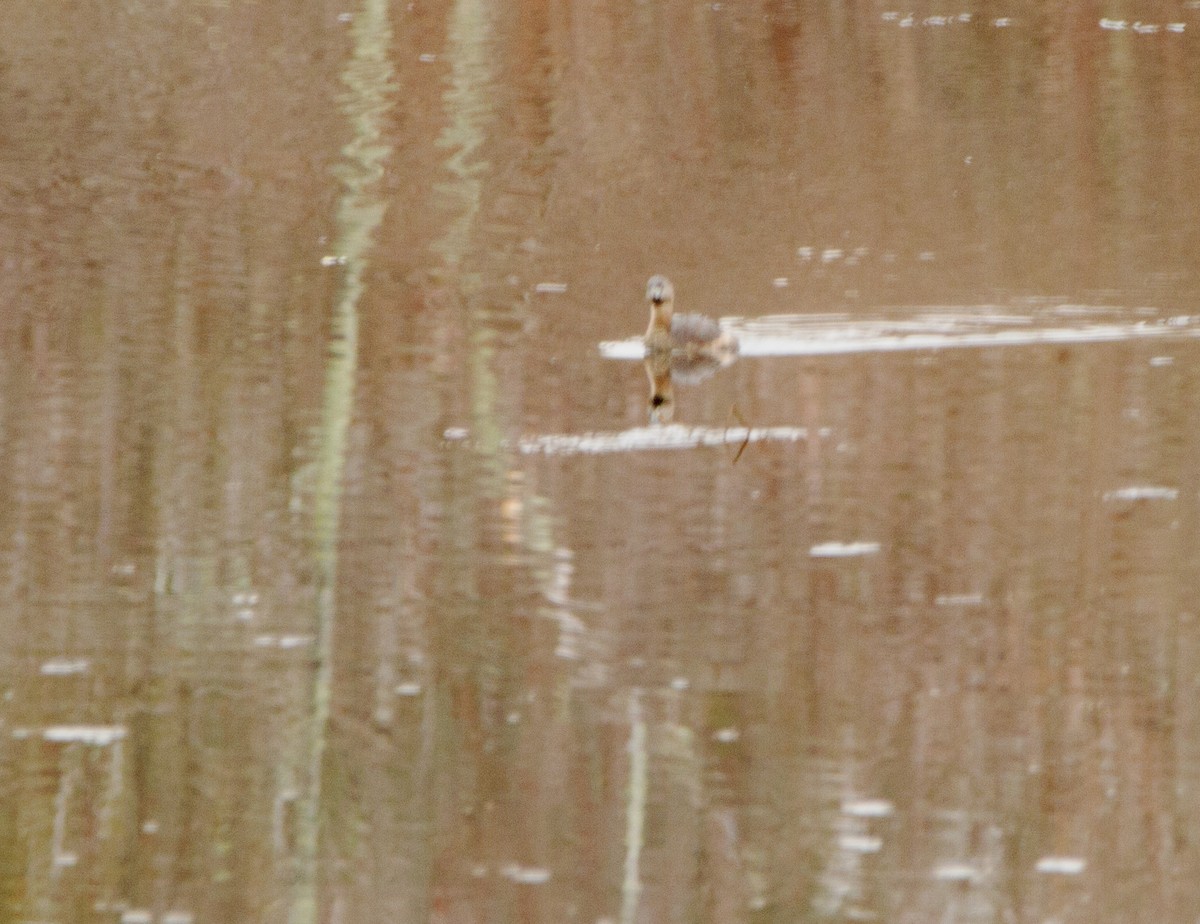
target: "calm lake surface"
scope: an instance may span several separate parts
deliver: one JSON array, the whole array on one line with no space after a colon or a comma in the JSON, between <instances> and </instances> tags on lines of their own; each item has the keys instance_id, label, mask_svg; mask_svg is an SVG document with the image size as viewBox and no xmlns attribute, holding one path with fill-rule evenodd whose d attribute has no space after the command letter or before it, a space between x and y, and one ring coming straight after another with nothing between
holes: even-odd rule
<instances>
[{"instance_id":1,"label":"calm lake surface","mask_svg":"<svg viewBox=\"0 0 1200 924\"><path fill-rule=\"evenodd\" d=\"M128 924L447 922L1189 922L1200 916L1200 3L802 4L783 0L208 2L59 5L13 0L0 39L0 922ZM741 359L702 383L674 382L674 424L647 427L647 373L621 343L646 328L645 278L669 274L681 308L719 317L744 339Z\"/></svg>"}]
</instances>

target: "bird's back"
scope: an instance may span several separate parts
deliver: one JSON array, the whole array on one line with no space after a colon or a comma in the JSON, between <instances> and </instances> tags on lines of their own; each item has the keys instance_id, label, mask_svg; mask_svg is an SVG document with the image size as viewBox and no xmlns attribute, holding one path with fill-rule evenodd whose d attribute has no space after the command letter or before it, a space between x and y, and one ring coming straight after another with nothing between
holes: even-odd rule
<instances>
[{"instance_id":1,"label":"bird's back","mask_svg":"<svg viewBox=\"0 0 1200 924\"><path fill-rule=\"evenodd\" d=\"M675 314L671 319L671 337L678 345L686 345L691 344L702 345L711 343L717 339L722 333L718 324L710 318L697 314Z\"/></svg>"}]
</instances>

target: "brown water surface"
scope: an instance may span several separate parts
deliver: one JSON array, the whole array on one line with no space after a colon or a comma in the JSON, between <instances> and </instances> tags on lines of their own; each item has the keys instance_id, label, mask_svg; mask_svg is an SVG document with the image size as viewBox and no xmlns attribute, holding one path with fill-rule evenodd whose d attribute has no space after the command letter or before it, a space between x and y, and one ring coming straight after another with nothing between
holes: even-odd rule
<instances>
[{"instance_id":1,"label":"brown water surface","mask_svg":"<svg viewBox=\"0 0 1200 924\"><path fill-rule=\"evenodd\" d=\"M764 1L537 2L49 4L15 0L0 31L0 796L0 921L73 922L929 921L1194 922L1200 917L1200 273L1200 12L1195 3L966 5L948 9ZM675 425L648 429L646 372L599 349L645 329L644 281L668 273L684 308L722 317L746 338L742 359L700 384L675 383Z\"/></svg>"}]
</instances>

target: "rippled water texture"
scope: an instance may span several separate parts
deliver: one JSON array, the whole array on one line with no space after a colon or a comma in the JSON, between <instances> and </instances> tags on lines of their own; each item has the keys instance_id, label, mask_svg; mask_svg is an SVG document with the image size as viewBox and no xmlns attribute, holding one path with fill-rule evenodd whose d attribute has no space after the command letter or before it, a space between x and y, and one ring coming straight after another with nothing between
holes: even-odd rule
<instances>
[{"instance_id":1,"label":"rippled water texture","mask_svg":"<svg viewBox=\"0 0 1200 924\"><path fill-rule=\"evenodd\" d=\"M1200 5L1191 1L896 8L857 3L488 0L334 3L51 4L12 0L0 33L0 922L129 924L447 922L1187 922L1200 918L1200 77ZM728 369L642 366L645 281L654 272L672 277L680 310L707 313L742 342Z\"/></svg>"}]
</instances>

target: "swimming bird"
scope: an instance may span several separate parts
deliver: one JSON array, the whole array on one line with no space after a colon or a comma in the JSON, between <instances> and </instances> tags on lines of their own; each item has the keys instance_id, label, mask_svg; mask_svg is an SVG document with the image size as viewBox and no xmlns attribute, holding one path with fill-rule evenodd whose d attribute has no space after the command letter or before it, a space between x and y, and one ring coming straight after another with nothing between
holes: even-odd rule
<instances>
[{"instance_id":1,"label":"swimming bird","mask_svg":"<svg viewBox=\"0 0 1200 924\"><path fill-rule=\"evenodd\" d=\"M732 363L737 358L738 342L732 333L723 330L715 320L698 314L674 314L674 285L663 275L654 275L647 282L646 296L650 304L650 322L643 340L645 347L645 366L650 385L649 415L652 423L669 423L673 420L675 404L672 384L673 378L685 384L696 384L711 376L719 369Z\"/></svg>"},{"instance_id":2,"label":"swimming bird","mask_svg":"<svg viewBox=\"0 0 1200 924\"><path fill-rule=\"evenodd\" d=\"M739 342L731 332L722 330L716 321L699 314L675 314L674 309L674 288L669 279L661 275L654 275L647 282L646 296L650 304L650 321L644 339L648 357L670 356L675 372L688 372L679 365L714 366L726 366L736 360Z\"/></svg>"}]
</instances>

